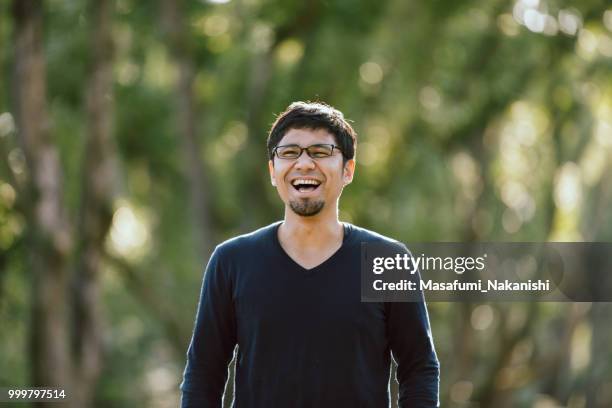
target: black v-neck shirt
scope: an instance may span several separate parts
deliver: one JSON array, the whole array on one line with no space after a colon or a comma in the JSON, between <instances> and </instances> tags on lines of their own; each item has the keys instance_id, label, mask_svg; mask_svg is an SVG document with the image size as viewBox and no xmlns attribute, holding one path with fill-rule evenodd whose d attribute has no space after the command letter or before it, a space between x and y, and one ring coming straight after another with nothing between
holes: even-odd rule
<instances>
[{"instance_id":1,"label":"black v-neck shirt","mask_svg":"<svg viewBox=\"0 0 612 408\"><path fill-rule=\"evenodd\" d=\"M187 362L182 385L182 408L220 407L227 376L227 367L237 344L234 408L389 407L388 387L391 352L398 364L399 407L434 407L438 405L439 367L432 340L425 302L397 303L368 303L360 301L360 250L362 242L386 242L396 250L407 251L399 242L344 222L344 236L342 245L331 257L312 269L305 269L294 261L281 247L277 233L280 221L252 233L232 239L218 246L211 257L205 272L193 336L187 354Z\"/></svg>"}]
</instances>

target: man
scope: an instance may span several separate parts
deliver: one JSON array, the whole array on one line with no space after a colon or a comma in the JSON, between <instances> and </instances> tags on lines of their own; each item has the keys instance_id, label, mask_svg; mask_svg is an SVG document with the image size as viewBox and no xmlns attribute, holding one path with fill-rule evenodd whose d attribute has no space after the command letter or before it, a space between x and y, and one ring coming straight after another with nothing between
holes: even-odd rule
<instances>
[{"instance_id":1,"label":"man","mask_svg":"<svg viewBox=\"0 0 612 408\"><path fill-rule=\"evenodd\" d=\"M392 240L338 220L338 201L343 188L352 181L355 168L355 133L340 111L324 104L295 102L275 120L268 137L269 169L271 181L285 205L284 220L218 245L211 257L205 273L192 342L189 347L182 389L182 407L220 407L227 376L227 367L237 344L234 406L240 408L268 408L385 407L389 405L388 386L391 352L398 364L399 407L438 407L439 367L432 341L425 302L403 303L368 303L360 301L360 242L382 242L405 251L405 247Z\"/></svg>"}]
</instances>

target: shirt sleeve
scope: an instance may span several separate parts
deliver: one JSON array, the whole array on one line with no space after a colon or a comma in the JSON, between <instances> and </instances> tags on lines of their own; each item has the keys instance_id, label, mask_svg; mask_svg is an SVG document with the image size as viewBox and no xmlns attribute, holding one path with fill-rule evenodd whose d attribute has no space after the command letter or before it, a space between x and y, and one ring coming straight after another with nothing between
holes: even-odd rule
<instances>
[{"instance_id":1,"label":"shirt sleeve","mask_svg":"<svg viewBox=\"0 0 612 408\"><path fill-rule=\"evenodd\" d=\"M236 343L236 323L232 295L232 289L227 268L222 264L218 246L211 256L204 275L193 334L187 353L187 360L182 383L180 387L182 392L181 408L217 408L222 406L223 393L228 373L228 365L231 359Z\"/></svg>"},{"instance_id":2,"label":"shirt sleeve","mask_svg":"<svg viewBox=\"0 0 612 408\"><path fill-rule=\"evenodd\" d=\"M387 319L387 333L393 357L397 363L397 379L399 386L398 408L427 408L439 406L439 363L435 352L426 305L422 293L420 293L421 300L417 302L392 302L386 303Z\"/></svg>"}]
</instances>

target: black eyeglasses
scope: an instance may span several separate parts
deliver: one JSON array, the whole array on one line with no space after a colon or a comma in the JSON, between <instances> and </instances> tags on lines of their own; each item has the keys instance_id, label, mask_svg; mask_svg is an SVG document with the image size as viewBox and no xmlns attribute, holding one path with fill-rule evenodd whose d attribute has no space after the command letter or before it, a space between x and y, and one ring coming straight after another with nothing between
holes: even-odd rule
<instances>
[{"instance_id":1,"label":"black eyeglasses","mask_svg":"<svg viewBox=\"0 0 612 408\"><path fill-rule=\"evenodd\" d=\"M326 158L332 156L335 150L341 151L339 147L332 144L315 144L302 148L301 146L294 144L289 145L284 145L275 147L273 152L279 159L296 160L301 156L303 151L306 151L310 158L315 159Z\"/></svg>"}]
</instances>

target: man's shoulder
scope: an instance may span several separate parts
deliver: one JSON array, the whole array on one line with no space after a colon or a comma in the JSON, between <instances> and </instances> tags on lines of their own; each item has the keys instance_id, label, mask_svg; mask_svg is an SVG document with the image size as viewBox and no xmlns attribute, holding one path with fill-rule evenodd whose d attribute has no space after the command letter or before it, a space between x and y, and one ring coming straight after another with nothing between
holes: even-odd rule
<instances>
[{"instance_id":1,"label":"man's shoulder","mask_svg":"<svg viewBox=\"0 0 612 408\"><path fill-rule=\"evenodd\" d=\"M275 222L275 223L262 227L254 231L233 237L217 245L215 251L218 255L225 256L234 256L242 254L246 252L261 250L262 247L273 242L271 238L279 223L280 222Z\"/></svg>"},{"instance_id":2,"label":"man's shoulder","mask_svg":"<svg viewBox=\"0 0 612 408\"><path fill-rule=\"evenodd\" d=\"M393 248L405 248L404 244L398 240L379 233L368 229L351 224L346 224L350 229L353 236L353 241L360 243L372 243L386 245Z\"/></svg>"}]
</instances>

